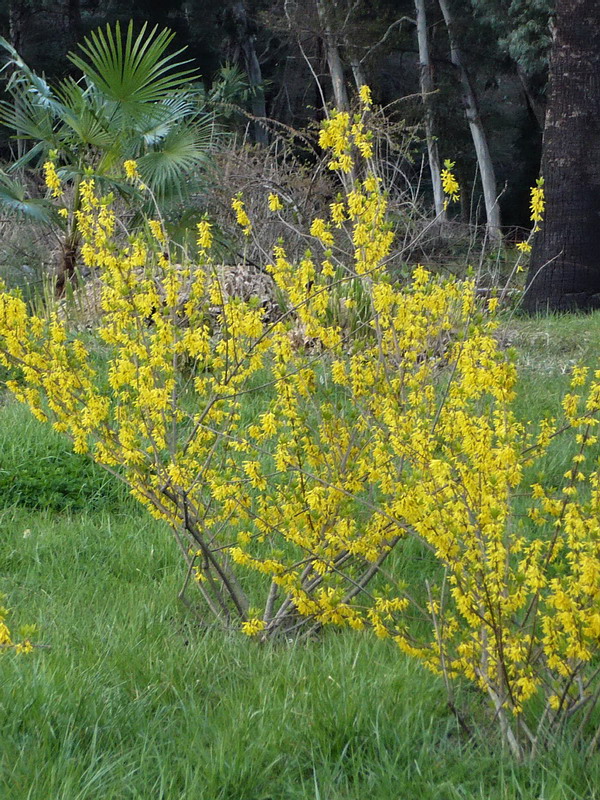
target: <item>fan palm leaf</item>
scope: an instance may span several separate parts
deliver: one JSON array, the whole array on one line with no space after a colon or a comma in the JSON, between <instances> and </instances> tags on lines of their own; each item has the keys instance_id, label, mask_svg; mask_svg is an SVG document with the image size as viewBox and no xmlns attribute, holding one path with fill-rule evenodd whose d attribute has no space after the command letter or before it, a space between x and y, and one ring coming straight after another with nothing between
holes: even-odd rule
<instances>
[{"instance_id":1,"label":"fan palm leaf","mask_svg":"<svg viewBox=\"0 0 600 800\"><path fill-rule=\"evenodd\" d=\"M32 103L41 108L46 108L55 116L60 116L62 109L60 103L52 89L43 77L34 72L23 60L18 53L6 39L0 36L0 47L7 51L9 58L0 68L0 72L11 70L7 86L7 90L12 93L27 93L30 97Z\"/></svg>"},{"instance_id":2,"label":"fan palm leaf","mask_svg":"<svg viewBox=\"0 0 600 800\"><path fill-rule=\"evenodd\" d=\"M104 105L98 93L82 87L81 84L70 78L62 82L57 88L56 92L64 107L59 135L63 141L75 140L80 145L102 149L111 147L115 140L115 134L110 122L106 117Z\"/></svg>"},{"instance_id":3,"label":"fan palm leaf","mask_svg":"<svg viewBox=\"0 0 600 800\"><path fill-rule=\"evenodd\" d=\"M147 34L147 24L143 25L138 35L134 39L133 22L129 23L126 36L122 37L120 25L117 21L114 30L108 24L105 30L101 29L91 33L80 46L83 57L73 53L69 54L70 61L82 71L87 82L92 84L108 99L118 104L120 109L134 115L146 106L163 101L167 96L195 77L195 70L185 67L188 61L176 60L183 50L166 53L174 35L168 28L158 31L156 26Z\"/></svg>"},{"instance_id":4,"label":"fan palm leaf","mask_svg":"<svg viewBox=\"0 0 600 800\"><path fill-rule=\"evenodd\" d=\"M212 126L180 125L165 136L157 146L138 159L139 172L145 182L151 187L158 198L163 199L175 195L182 196L185 188L182 182L182 174L189 173L206 159Z\"/></svg>"},{"instance_id":5,"label":"fan palm leaf","mask_svg":"<svg viewBox=\"0 0 600 800\"><path fill-rule=\"evenodd\" d=\"M39 106L29 93L21 89L13 94L13 102L0 101L0 124L10 128L15 132L15 138L23 138L51 142L55 140L56 118L48 108Z\"/></svg>"},{"instance_id":6,"label":"fan palm leaf","mask_svg":"<svg viewBox=\"0 0 600 800\"><path fill-rule=\"evenodd\" d=\"M23 188L20 184L13 180L5 172L0 172L0 206L12 215L33 221L49 224L57 221L56 212L52 204L43 199L35 199L27 198Z\"/></svg>"}]
</instances>

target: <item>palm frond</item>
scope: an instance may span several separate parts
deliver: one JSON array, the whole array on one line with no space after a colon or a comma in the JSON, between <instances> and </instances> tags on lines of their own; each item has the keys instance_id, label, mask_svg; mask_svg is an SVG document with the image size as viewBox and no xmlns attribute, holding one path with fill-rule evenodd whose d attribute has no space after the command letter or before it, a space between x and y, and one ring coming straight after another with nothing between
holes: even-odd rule
<instances>
[{"instance_id":1,"label":"palm frond","mask_svg":"<svg viewBox=\"0 0 600 800\"><path fill-rule=\"evenodd\" d=\"M208 158L208 152L211 140L211 128L203 128L197 125L181 125L169 133L158 146L138 159L138 165L141 176L160 199L185 194L185 183L184 176Z\"/></svg>"},{"instance_id":2,"label":"palm frond","mask_svg":"<svg viewBox=\"0 0 600 800\"><path fill-rule=\"evenodd\" d=\"M57 217L53 204L43 199L31 199L26 197L24 187L0 171L0 210L16 217L47 224L56 222Z\"/></svg>"},{"instance_id":3,"label":"palm frond","mask_svg":"<svg viewBox=\"0 0 600 800\"><path fill-rule=\"evenodd\" d=\"M169 94L197 77L193 69L183 67L190 62L177 60L184 48L172 53L166 53L174 35L168 28L157 32L157 25L148 34L146 23L134 39L133 22L129 23L126 35L122 35L120 25L117 21L114 29L109 25L90 34L79 47L84 57L71 53L69 57L72 63L82 71L87 81L94 85L109 99L119 104L122 108L134 111L139 106L163 101Z\"/></svg>"},{"instance_id":4,"label":"palm frond","mask_svg":"<svg viewBox=\"0 0 600 800\"><path fill-rule=\"evenodd\" d=\"M178 93L160 103L154 104L144 116L139 118L136 125L136 133L147 147L155 146L161 141L175 128L185 122L190 123L197 114L197 108L191 96L187 93Z\"/></svg>"},{"instance_id":5,"label":"palm frond","mask_svg":"<svg viewBox=\"0 0 600 800\"><path fill-rule=\"evenodd\" d=\"M43 141L39 141L19 158L7 167L7 173L17 173L36 160L40 163L47 157L49 147L47 142Z\"/></svg>"},{"instance_id":6,"label":"palm frond","mask_svg":"<svg viewBox=\"0 0 600 800\"><path fill-rule=\"evenodd\" d=\"M72 138L73 134L79 145L90 146L101 149L107 148L114 144L115 138L115 132L110 119L107 119L105 106L100 95L93 90L85 89L77 82L69 78L59 84L56 91L64 107L64 112L62 118L62 137Z\"/></svg>"},{"instance_id":7,"label":"palm frond","mask_svg":"<svg viewBox=\"0 0 600 800\"><path fill-rule=\"evenodd\" d=\"M9 128L15 132L15 138L39 140L50 142L54 140L56 120L50 110L40 106L32 100L31 95L22 91L13 93L13 102L0 101L0 124Z\"/></svg>"},{"instance_id":8,"label":"palm frond","mask_svg":"<svg viewBox=\"0 0 600 800\"><path fill-rule=\"evenodd\" d=\"M23 60L19 54L6 39L0 36L0 46L6 50L10 57L0 69L0 73L10 69L10 75L7 85L7 89L10 94L17 95L27 94L34 105L48 110L54 116L60 116L62 108L52 89L43 77L34 72Z\"/></svg>"}]
</instances>

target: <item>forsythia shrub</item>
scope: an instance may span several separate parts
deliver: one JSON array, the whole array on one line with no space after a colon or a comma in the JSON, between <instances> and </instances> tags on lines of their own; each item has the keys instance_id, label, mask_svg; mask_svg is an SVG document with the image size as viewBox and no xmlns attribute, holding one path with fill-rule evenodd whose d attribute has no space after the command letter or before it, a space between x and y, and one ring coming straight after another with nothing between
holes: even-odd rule
<instances>
[{"instance_id":1,"label":"forsythia shrub","mask_svg":"<svg viewBox=\"0 0 600 800\"><path fill-rule=\"evenodd\" d=\"M472 281L441 281L417 266L408 286L397 286L384 269L393 241L366 124L371 100L365 89L360 114L334 113L321 131L321 146L332 154L331 168L362 177L310 227L316 246L297 264L278 246L269 269L289 308L276 323L265 323L260 307L226 296L210 259L211 223L199 224L197 263L176 261L160 220L149 220L147 232L118 245L110 199L98 196L92 178L82 181L78 225L84 238L81 258L101 276L103 317L96 332L106 351L105 367L94 366L86 346L56 317L33 316L17 294L0 294L0 350L2 363L16 370L8 388L37 415L72 438L76 452L85 452L128 483L133 494L157 517L168 522L210 611L223 623L238 622L246 633L264 637L306 626L306 622L372 629L451 682L463 676L488 695L506 740L517 757L531 751L564 721L581 710L579 735L584 735L598 694L597 663L600 634L600 493L595 444L600 402L600 371L591 377L578 368L564 402L565 421L520 424L511 409L517 375L510 357L495 339L494 300L478 310ZM557 434L572 436L578 448L561 486L527 486L527 470L541 463ZM371 314L360 335L342 331L330 309L338 286L349 280L360 283ZM233 211L246 234L253 229L241 196L233 199ZM337 248L335 233L343 231L352 243L351 259ZM418 575L406 567L408 549L425 565ZM285 204L275 194L267 200L273 214L285 214ZM291 334L300 325L308 346L299 350ZM452 196L459 192L448 161L446 183ZM126 165L130 180L137 180L135 165Z\"/></svg>"}]
</instances>

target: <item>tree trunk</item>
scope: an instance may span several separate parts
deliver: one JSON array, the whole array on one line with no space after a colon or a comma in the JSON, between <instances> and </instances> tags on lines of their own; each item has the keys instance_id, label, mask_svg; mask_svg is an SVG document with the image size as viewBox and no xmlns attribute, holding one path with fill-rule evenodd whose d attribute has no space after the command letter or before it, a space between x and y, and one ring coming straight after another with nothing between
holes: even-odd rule
<instances>
[{"instance_id":1,"label":"tree trunk","mask_svg":"<svg viewBox=\"0 0 600 800\"><path fill-rule=\"evenodd\" d=\"M350 64L354 79L357 90L360 90L361 86L367 85L367 80L365 74L363 70L362 64L359 59L357 55L350 55Z\"/></svg>"},{"instance_id":2,"label":"tree trunk","mask_svg":"<svg viewBox=\"0 0 600 800\"><path fill-rule=\"evenodd\" d=\"M58 299L64 296L68 285L74 285L76 280L76 274L78 247L79 244L76 238L74 239L69 238L63 243L63 247L58 265L55 286L55 295Z\"/></svg>"},{"instance_id":3,"label":"tree trunk","mask_svg":"<svg viewBox=\"0 0 600 800\"><path fill-rule=\"evenodd\" d=\"M267 131L264 124L258 120L266 120L266 110L262 72L259 60L256 51L255 38L245 5L244 0L237 0L231 5L230 16L235 47L237 51L237 60L241 61L247 75L250 86L253 90L251 102L252 113L255 118L253 129L254 139L257 143L266 145L268 141Z\"/></svg>"},{"instance_id":4,"label":"tree trunk","mask_svg":"<svg viewBox=\"0 0 600 800\"><path fill-rule=\"evenodd\" d=\"M441 168L437 142L434 132L434 121L431 97L434 87L430 57L425 0L415 0L420 69L420 80L421 92L424 109L424 121L429 164L432 183L436 216L441 224L445 219L444 196L441 179Z\"/></svg>"},{"instance_id":5,"label":"tree trunk","mask_svg":"<svg viewBox=\"0 0 600 800\"><path fill-rule=\"evenodd\" d=\"M600 308L600 6L596 0L562 0L557 5L556 24L551 54L549 99L544 134L542 162L546 201L545 218L535 236L524 306L529 311L584 309Z\"/></svg>"},{"instance_id":6,"label":"tree trunk","mask_svg":"<svg viewBox=\"0 0 600 800\"><path fill-rule=\"evenodd\" d=\"M496 179L485 132L479 112L476 93L465 64L455 31L454 21L452 17L448 0L438 0L447 29L451 52L451 61L458 71L463 91L463 99L465 114L470 130L476 154L482 184L486 214L488 235L494 240L501 239L501 224Z\"/></svg>"},{"instance_id":7,"label":"tree trunk","mask_svg":"<svg viewBox=\"0 0 600 800\"><path fill-rule=\"evenodd\" d=\"M543 130L545 118L545 105L535 98L535 94L531 87L531 81L522 67L519 63L515 61L516 71L522 86L525 99L529 112L535 120L540 130Z\"/></svg>"},{"instance_id":8,"label":"tree trunk","mask_svg":"<svg viewBox=\"0 0 600 800\"><path fill-rule=\"evenodd\" d=\"M316 0L317 11L322 28L322 32L329 72L331 77L333 93L335 105L339 110L345 111L349 110L349 101L344 76L343 68L339 50L339 45L330 19L329 18L324 0Z\"/></svg>"}]
</instances>

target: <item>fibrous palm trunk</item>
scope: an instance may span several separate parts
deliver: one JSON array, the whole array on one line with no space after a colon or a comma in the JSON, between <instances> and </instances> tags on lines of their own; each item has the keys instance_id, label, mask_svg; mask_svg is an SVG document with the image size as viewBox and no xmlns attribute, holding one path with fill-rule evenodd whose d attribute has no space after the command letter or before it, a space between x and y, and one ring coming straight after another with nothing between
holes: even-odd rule
<instances>
[{"instance_id":1,"label":"fibrous palm trunk","mask_svg":"<svg viewBox=\"0 0 600 800\"><path fill-rule=\"evenodd\" d=\"M545 218L535 238L524 304L528 311L584 309L600 307L600 3L596 0L562 0L557 5L556 23L551 59L549 100L545 124L542 163L546 200Z\"/></svg>"}]
</instances>

